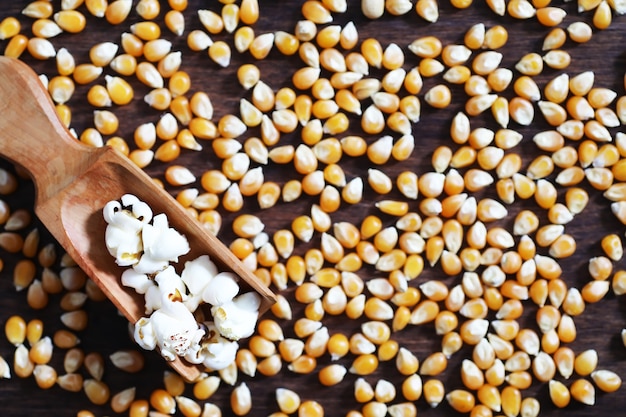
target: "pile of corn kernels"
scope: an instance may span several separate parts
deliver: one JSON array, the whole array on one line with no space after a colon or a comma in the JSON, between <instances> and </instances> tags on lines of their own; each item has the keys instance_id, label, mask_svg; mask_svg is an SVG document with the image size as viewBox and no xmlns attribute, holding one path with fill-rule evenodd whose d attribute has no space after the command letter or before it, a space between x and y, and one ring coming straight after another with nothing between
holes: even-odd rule
<instances>
[{"instance_id":1,"label":"pile of corn kernels","mask_svg":"<svg viewBox=\"0 0 626 417\"><path fill-rule=\"evenodd\" d=\"M184 381L156 355L142 351L128 338L126 325L99 291L50 238L32 214L32 184L8 163L0 170L0 245L5 273L14 279L2 288L17 314L0 317L7 337L0 345L0 387L38 387L77 405L75 415L184 416L259 415L414 416L420 414L535 416L562 409L591 416L593 404L616 402L622 378L599 353L616 339L622 344L621 327L604 334L603 317L615 315L616 298L626 292L626 269L621 269L626 216L626 136L620 130L626 119L623 53L604 59L599 51L620 46L601 43L619 38L619 21L626 8L621 0L488 0L483 3L470 0L307 0L300 2L149 0L38 0L18 6L12 16L0 11L0 51L31 64L47 87L63 121L78 140L91 146L113 146L149 173L279 296L279 301L260 321L255 335L242 344L234 364L219 372L207 370L198 381Z\"/></svg>"}]
</instances>

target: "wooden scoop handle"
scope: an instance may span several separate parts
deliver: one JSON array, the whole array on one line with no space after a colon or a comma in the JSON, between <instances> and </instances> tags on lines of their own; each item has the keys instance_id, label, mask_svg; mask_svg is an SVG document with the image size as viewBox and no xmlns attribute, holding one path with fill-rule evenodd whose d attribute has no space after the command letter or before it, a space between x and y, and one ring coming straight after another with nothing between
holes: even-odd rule
<instances>
[{"instance_id":1,"label":"wooden scoop handle","mask_svg":"<svg viewBox=\"0 0 626 417\"><path fill-rule=\"evenodd\" d=\"M36 187L38 202L43 202L60 191L91 165L103 151L81 143L74 138L58 117L54 104L44 86L32 69L24 63L16 59L0 56L0 151L0 155L27 170L32 177Z\"/></svg>"}]
</instances>

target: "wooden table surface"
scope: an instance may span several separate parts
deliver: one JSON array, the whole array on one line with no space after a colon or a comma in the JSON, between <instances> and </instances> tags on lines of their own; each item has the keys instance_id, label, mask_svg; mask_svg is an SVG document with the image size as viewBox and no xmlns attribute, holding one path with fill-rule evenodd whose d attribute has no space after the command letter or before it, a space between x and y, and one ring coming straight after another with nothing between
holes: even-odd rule
<instances>
[{"instance_id":1,"label":"wooden table surface","mask_svg":"<svg viewBox=\"0 0 626 417\"><path fill-rule=\"evenodd\" d=\"M488 28L500 23L509 30L509 42L499 51L503 53L502 66L510 68L527 52L541 52L542 39L550 30L533 19L525 21L496 16L482 1L477 1L467 10L454 10L447 1L440 2L440 20L429 25L412 11L401 17L386 16L375 21L364 19L358 1L350 0L347 14L335 14L334 23L343 24L353 20L361 38L376 37L384 46L394 41L404 49L406 59L404 67L409 70L420 61L406 46L419 36L436 35L445 44L462 42L465 31L473 24L483 22ZM186 33L201 27L196 10L202 8L220 11L221 3L190 0L185 13L187 28L183 37L175 37L164 28L163 35L173 42L173 49L183 52L183 69L191 75L193 91L206 91L215 106L215 120L228 113L238 114L239 98L251 96L237 83L236 70L243 62L253 62L261 68L262 79L274 89L290 85L291 74L302 65L297 57L286 58L274 49L264 61L256 61L247 53L234 53L230 67L220 68L203 52L191 52L186 45ZM599 354L599 368L609 369L626 378L626 352L619 334L626 325L624 300L610 291L602 301L587 307L583 314L575 318L578 338L568 345L577 353L593 347ZM361 408L352 395L355 375L348 374L342 383L334 387L322 387L315 374L298 375L288 371L286 365L277 376L250 378L241 374L238 382L245 381L253 392L253 416L264 416L278 410L274 397L276 387L288 387L299 393L302 398L320 401L328 416L344 416L348 410ZM609 201L584 181L580 185L589 191L589 206L565 228L577 240L577 252L571 257L560 261L563 271L562 279L571 287L581 288L590 278L586 268L589 258L602 254L600 239L611 232L624 236L624 227L611 212ZM623 96L625 60L623 42L626 20L615 14L613 23L607 30L595 31L590 42L578 45L568 40L563 48L571 54L572 64L565 70L570 76L589 70L595 72L595 86L611 88ZM116 414L107 406L95 406L88 401L83 393L71 393L55 387L45 391L37 387L33 378L21 379L13 375L10 380L0 380L0 402L5 416L32 415L72 416L82 409L89 409L99 416ZM392 161L381 167L392 179L406 169L420 174L433 170L430 163L432 152L437 146L446 145L456 149L448 134L451 118L462 109L467 98L459 86L452 86L452 104L445 110L431 109L423 100L424 91L442 81L440 76L423 81L421 121L413 126L416 147L408 161ZM90 302L86 304L90 325L78 335L85 352L98 351L106 357L117 350L136 347L127 335L127 325L109 302ZM45 334L50 335L63 326L59 320L59 295L52 295L46 309L35 311L27 306L25 291L16 292L12 283L12 268L21 257L0 251L4 264L0 281L0 323L17 313L27 320L37 318L45 323ZM96 43L107 40L119 42L120 35L139 19L134 9L127 21L115 27L88 15L86 32L74 35L63 34L51 40L56 47L68 47L78 63L87 62L87 50ZM541 403L543 416L621 415L626 405L623 389L613 394L597 393L597 404L591 408L572 401L566 409L558 410L550 403L547 385L535 382L522 396L537 396ZM162 377L167 367L156 353L145 352L146 368L138 374L128 374L114 368L108 360L104 378L113 393L132 386L137 387L137 398L145 398L155 389L163 386ZM243 212L256 214L262 219L270 236L276 230L288 228L295 215L306 214L319 197L303 197L295 202L278 204L268 210L260 210L254 197L246 199ZM261 1L261 19L253 27L257 34L281 30L292 32L296 21L301 19L300 1ZM120 118L120 134L133 147L132 132L140 123L157 121L161 113L144 104L142 98L149 89L134 80L136 99L128 106L111 108ZM411 350L422 360L440 348L440 338L431 325L409 326L391 337ZM351 221L357 224L368 214L379 214L373 203L383 198L404 198L395 190L385 197L377 195L366 185L362 202L353 206L343 203L340 210L331 214L332 222ZM209 142L203 141L203 151L184 151L176 162L186 166L199 178L204 171L220 167L220 161L213 153ZM531 140L535 133L549 128L537 110L532 126L523 127L511 122L510 127L523 133L524 141L511 151L521 154L525 164L541 153ZM85 94L89 86L78 86L69 106L72 110L72 126L79 134L92 123L93 108L86 103ZM461 360L471 354L470 347L465 347L450 359L447 370L439 376L448 390L461 387L459 372ZM29 181L22 179L17 193L2 197L12 209L33 209L33 188ZM341 332L350 335L358 331L362 321L327 316L322 321L331 333ZM365 179L370 164L365 157L355 158L344 156L340 162L349 179L359 176ZM281 167L271 163L264 167L265 178L282 184L299 176L290 165ZM516 200L509 208L509 216L498 224L511 231L514 215L525 207L537 211L544 225L546 214L531 200ZM31 20L19 14L28 1L13 1L0 5L0 21L8 16L18 16L27 35ZM409 285L415 286L429 279L443 280L450 288L459 282L460 276L446 277L438 265L428 268ZM575 1L565 2L554 0L551 5L564 8L569 13L560 26L564 28L573 21L591 21L592 12L578 13ZM403 380L392 362L381 363L376 373L365 378L373 384L381 377L398 385ZM456 415L445 402L432 410L422 398L416 402L419 415ZM223 384L210 401L222 406L223 415L230 415L229 398L232 387ZM55 74L55 61L36 61L25 53L23 57L38 73ZM218 236L227 244L234 239L230 226L234 215L220 209L224 224ZM472 118L472 127L498 128L490 114ZM145 169L153 177L162 179L166 164L155 161ZM536 328L532 315L536 308L528 300L522 327ZM13 347L3 337L0 341L0 355L12 363ZM309 244L297 242L295 252L299 254L319 244L319 232ZM536 80L540 86L561 72L547 68ZM369 266L358 272L364 279L385 276ZM299 144L299 134L285 134L279 144ZM51 361L61 371L63 352L57 348ZM293 336L293 321L279 320L287 336ZM357 118L351 117L350 134L361 134ZM303 315L303 307L293 301L294 320ZM212 37L232 43L232 35L223 33ZM295 286L291 284L282 293L292 300ZM327 354L318 360L318 368L331 363ZM492 188L476 194L477 198L495 195ZM349 366L353 357L349 355L337 362ZM393 225L394 218L382 215L386 225ZM614 270L625 268L622 260L614 263ZM418 202L410 201L411 210L419 211ZM42 231L42 245L52 240ZM259 133L251 128L242 139ZM515 94L510 87L503 95L510 98ZM157 21L161 22L167 4L163 1L162 12ZM379 78L384 71L376 70L371 75ZM167 187L175 195L181 188ZM404 401L399 391L395 402ZM57 11L61 1L52 1ZM13 170L9 164L2 163L3 168ZM370 144L376 138L365 135ZM0 40L0 51L7 44ZM613 135L622 129L610 129Z\"/></svg>"}]
</instances>

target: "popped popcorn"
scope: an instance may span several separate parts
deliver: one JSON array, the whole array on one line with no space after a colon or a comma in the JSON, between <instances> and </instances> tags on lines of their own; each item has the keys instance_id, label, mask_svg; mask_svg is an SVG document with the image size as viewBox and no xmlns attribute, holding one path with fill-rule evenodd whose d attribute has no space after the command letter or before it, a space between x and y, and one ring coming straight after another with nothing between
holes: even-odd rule
<instances>
[{"instance_id":1,"label":"popped popcorn","mask_svg":"<svg viewBox=\"0 0 626 417\"><path fill-rule=\"evenodd\" d=\"M154 273L163 269L171 262L177 262L179 257L189 252L190 248L186 238L175 230L170 228L165 214L160 214L153 217L152 224L145 224L142 230L141 238L143 245L143 253L138 263L134 267L137 271L147 273Z\"/></svg>"},{"instance_id":2,"label":"popped popcorn","mask_svg":"<svg viewBox=\"0 0 626 417\"><path fill-rule=\"evenodd\" d=\"M253 292L240 293L239 278L232 272L220 271L208 255L202 255L192 260L186 261L180 274L171 263L178 262L179 258L189 253L190 247L186 237L170 227L165 213L154 215L149 207L135 196L127 194L118 201L112 201L106 204L103 210L103 216L107 224L105 240L106 246L118 265L130 267L121 274L122 284L144 295L146 317L141 318L134 324L134 338L138 345L147 350L159 349L162 356L170 361L180 356L192 364L201 364L209 369L220 370L231 364L235 358L239 346L237 341L252 335L256 325L260 303L260 296ZM209 305L213 320L198 323L193 313L203 304Z\"/></svg>"},{"instance_id":3,"label":"popped popcorn","mask_svg":"<svg viewBox=\"0 0 626 417\"><path fill-rule=\"evenodd\" d=\"M142 347L159 347L162 356L169 361L174 360L177 356L185 356L192 347L199 344L205 333L200 327L192 313L179 300L180 294L177 292L173 294L163 295L160 308L154 311L149 318L140 320L135 331L135 339L139 338L143 343Z\"/></svg>"},{"instance_id":4,"label":"popped popcorn","mask_svg":"<svg viewBox=\"0 0 626 417\"><path fill-rule=\"evenodd\" d=\"M216 327L222 335L233 340L237 340L251 336L254 331L257 313L261 301L255 293L245 293L222 305L214 306L211 310Z\"/></svg>"},{"instance_id":5,"label":"popped popcorn","mask_svg":"<svg viewBox=\"0 0 626 417\"><path fill-rule=\"evenodd\" d=\"M215 306L220 306L233 300L233 298L237 295L239 288L235 274L228 272L221 272L214 277L202 291L202 300L205 302Z\"/></svg>"},{"instance_id":6,"label":"popped popcorn","mask_svg":"<svg viewBox=\"0 0 626 417\"><path fill-rule=\"evenodd\" d=\"M206 367L215 370L219 370L225 368L234 361L240 344L235 341L230 340L221 335L220 333L212 322L205 322L204 325L207 334L197 349L189 351L185 358L188 362L196 364L202 364Z\"/></svg>"}]
</instances>

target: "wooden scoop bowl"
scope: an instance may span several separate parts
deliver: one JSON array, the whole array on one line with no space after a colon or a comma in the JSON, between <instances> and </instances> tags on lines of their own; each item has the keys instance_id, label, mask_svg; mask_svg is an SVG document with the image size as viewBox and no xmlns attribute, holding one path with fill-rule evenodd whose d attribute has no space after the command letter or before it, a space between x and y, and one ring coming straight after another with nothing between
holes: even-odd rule
<instances>
[{"instance_id":1,"label":"wooden scoop bowl","mask_svg":"<svg viewBox=\"0 0 626 417\"><path fill-rule=\"evenodd\" d=\"M116 150L109 147L94 148L81 143L73 137L59 119L49 95L33 70L21 61L0 56L0 155L28 171L32 177L36 191L34 211L40 220L89 277L93 279L124 316L133 324L145 314L143 296L136 294L134 290L122 286L120 280L123 269L117 266L105 245L105 230L107 225L101 212L106 203L128 193L133 194L150 206L155 214L165 213L172 227L187 237L192 251L178 262L181 266L186 260L205 254L209 255L221 271L232 271L241 278L242 288L255 291L262 297L260 313L265 312L275 301L275 295L250 272L241 263L223 243L192 218L173 197L161 188L144 172ZM180 359L168 363L185 379L192 381L200 375L201 368Z\"/></svg>"}]
</instances>

